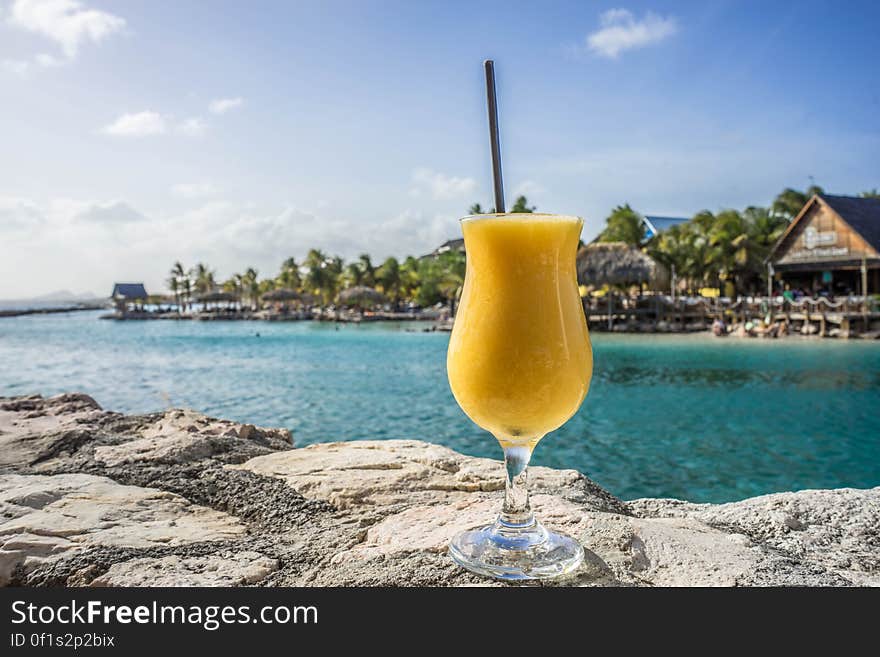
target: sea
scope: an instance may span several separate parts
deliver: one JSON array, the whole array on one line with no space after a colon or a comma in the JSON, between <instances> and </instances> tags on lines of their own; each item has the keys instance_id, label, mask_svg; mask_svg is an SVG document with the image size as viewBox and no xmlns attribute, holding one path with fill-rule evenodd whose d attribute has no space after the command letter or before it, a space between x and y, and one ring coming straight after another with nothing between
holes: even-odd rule
<instances>
[{"instance_id":1,"label":"sea","mask_svg":"<svg viewBox=\"0 0 880 657\"><path fill-rule=\"evenodd\" d=\"M630 335L599 333L593 335L594 375L588 397L577 415L538 444L532 463L580 470L620 498L669 497L701 502L726 502L771 492L816 488L880 486L880 341L791 338L780 340L717 338L707 335ZM236 421L290 428L297 445L344 440L405 438L432 441L475 456L501 457L496 441L468 420L455 403L447 382L445 364L448 333L424 331L429 325L411 322L347 324L309 322L191 321L116 321L99 319L102 310L0 318L0 396L81 391L93 396L104 408L127 413L147 413L180 406Z\"/></svg>"}]
</instances>

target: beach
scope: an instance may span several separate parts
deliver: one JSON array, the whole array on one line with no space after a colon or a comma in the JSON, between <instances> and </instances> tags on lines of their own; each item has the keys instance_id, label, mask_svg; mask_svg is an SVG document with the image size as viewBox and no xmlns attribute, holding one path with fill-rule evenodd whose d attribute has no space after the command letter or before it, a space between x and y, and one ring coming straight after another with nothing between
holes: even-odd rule
<instances>
[{"instance_id":1,"label":"beach","mask_svg":"<svg viewBox=\"0 0 880 657\"><path fill-rule=\"evenodd\" d=\"M535 452L534 464L581 470L620 498L673 497L699 502L732 502L757 495L808 488L868 487L880 484L880 419L875 411L880 405L880 345L872 341L843 341L794 336L781 340L718 339L707 334L673 335L593 334L596 371L586 403L571 421L545 438ZM69 314L0 319L0 378L3 395L52 394L76 390L91 394L102 406L126 413L147 413L181 406L233 420L290 429L298 445L344 439L417 439L443 445L469 455L496 458L500 451L494 441L462 415L449 390L445 370L446 334L422 332L431 324L380 322L356 325L310 322L101 322L96 311Z\"/></svg>"}]
</instances>

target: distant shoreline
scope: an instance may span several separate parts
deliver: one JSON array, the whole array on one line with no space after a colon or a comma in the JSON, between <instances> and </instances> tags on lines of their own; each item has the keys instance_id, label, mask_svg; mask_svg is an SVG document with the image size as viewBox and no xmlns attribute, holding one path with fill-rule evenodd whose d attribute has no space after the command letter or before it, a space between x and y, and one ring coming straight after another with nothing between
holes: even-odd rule
<instances>
[{"instance_id":1,"label":"distant shoreline","mask_svg":"<svg viewBox=\"0 0 880 657\"><path fill-rule=\"evenodd\" d=\"M40 314L49 314L68 313L73 312L102 310L106 308L106 305L88 304L83 305L60 307L34 308L12 309L0 309L0 318Z\"/></svg>"}]
</instances>

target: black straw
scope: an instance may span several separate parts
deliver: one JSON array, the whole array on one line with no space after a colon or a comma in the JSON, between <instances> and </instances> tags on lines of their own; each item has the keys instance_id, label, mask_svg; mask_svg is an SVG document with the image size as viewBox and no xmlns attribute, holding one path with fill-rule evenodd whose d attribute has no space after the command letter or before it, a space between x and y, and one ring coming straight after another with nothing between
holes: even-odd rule
<instances>
[{"instance_id":1,"label":"black straw","mask_svg":"<svg viewBox=\"0 0 880 657\"><path fill-rule=\"evenodd\" d=\"M486 80L488 111L494 190L495 204L495 213L505 213L502 176L497 104L495 84L494 65L493 60L485 60L484 64Z\"/></svg>"}]
</instances>

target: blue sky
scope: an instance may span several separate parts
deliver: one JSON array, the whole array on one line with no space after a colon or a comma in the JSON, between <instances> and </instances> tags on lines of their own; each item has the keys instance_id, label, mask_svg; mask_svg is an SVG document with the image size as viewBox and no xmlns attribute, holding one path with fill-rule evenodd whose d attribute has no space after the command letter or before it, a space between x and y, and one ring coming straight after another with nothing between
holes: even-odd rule
<instances>
[{"instance_id":1,"label":"blue sky","mask_svg":"<svg viewBox=\"0 0 880 657\"><path fill-rule=\"evenodd\" d=\"M612 206L628 201L642 213L688 215L700 210L768 203L783 186L807 187L811 177L829 191L846 194L880 186L880 41L876 36L880 6L866 2L545 2L219 2L0 0L0 298L38 294L59 288L106 293L114 280L140 280L159 290L173 260L208 261L222 278L251 264L270 276L287 255L301 257L312 245L349 257L368 250L375 258L424 252L458 233L457 220L472 202L491 203L482 59L496 59L507 197L523 191L542 210L585 216L585 238L597 233Z\"/></svg>"}]
</instances>

